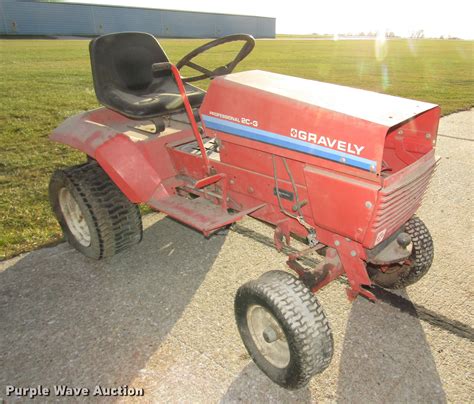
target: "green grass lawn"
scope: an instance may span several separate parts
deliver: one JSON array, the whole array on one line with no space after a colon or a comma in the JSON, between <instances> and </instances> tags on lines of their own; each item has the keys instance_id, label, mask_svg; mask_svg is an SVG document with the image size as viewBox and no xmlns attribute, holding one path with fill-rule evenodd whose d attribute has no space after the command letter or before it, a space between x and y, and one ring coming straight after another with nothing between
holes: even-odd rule
<instances>
[{"instance_id":1,"label":"green grass lawn","mask_svg":"<svg viewBox=\"0 0 474 404\"><path fill-rule=\"evenodd\" d=\"M48 133L68 116L97 106L91 79L87 40L0 40L0 148L1 152L0 167L0 258L5 258L59 239L62 234L49 208L47 188L50 175L55 168L75 164L84 160L84 156L67 147L48 141ZM440 104L445 115L474 106L473 59L473 41L397 40L388 41L382 50L376 51L373 41L364 40L356 41L263 40L258 42L253 54L239 66L238 70L259 69L362 88ZM205 41L195 40L163 40L162 43L172 61L176 61L183 55ZM213 51L207 60L215 64L228 61L235 47L230 45L221 51Z\"/></svg>"}]
</instances>

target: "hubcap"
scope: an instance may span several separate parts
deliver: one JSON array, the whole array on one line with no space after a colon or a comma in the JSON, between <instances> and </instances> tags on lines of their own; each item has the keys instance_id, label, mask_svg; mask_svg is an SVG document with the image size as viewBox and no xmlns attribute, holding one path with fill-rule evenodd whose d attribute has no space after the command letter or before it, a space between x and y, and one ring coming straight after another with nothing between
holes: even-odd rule
<instances>
[{"instance_id":1,"label":"hubcap","mask_svg":"<svg viewBox=\"0 0 474 404\"><path fill-rule=\"evenodd\" d=\"M67 225L72 234L75 238L82 246L87 247L91 244L91 240L89 228L78 204L68 189L62 187L59 192L59 201L60 207Z\"/></svg>"},{"instance_id":2,"label":"hubcap","mask_svg":"<svg viewBox=\"0 0 474 404\"><path fill-rule=\"evenodd\" d=\"M265 308L259 305L251 305L247 311L247 321L250 333L255 344L262 355L274 366L280 368L285 368L290 363L290 349L284 331L275 317Z\"/></svg>"}]
</instances>

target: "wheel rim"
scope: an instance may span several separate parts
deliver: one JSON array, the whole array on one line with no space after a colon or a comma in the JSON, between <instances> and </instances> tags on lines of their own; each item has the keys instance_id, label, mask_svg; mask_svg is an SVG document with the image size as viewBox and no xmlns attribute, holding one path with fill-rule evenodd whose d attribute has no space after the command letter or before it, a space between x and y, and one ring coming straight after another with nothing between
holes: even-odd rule
<instances>
[{"instance_id":1,"label":"wheel rim","mask_svg":"<svg viewBox=\"0 0 474 404\"><path fill-rule=\"evenodd\" d=\"M80 208L76 201L69 190L65 188L61 188L59 192L59 201L60 207L67 225L70 231L75 238L82 246L86 247L90 245L91 241L90 231Z\"/></svg>"},{"instance_id":2,"label":"wheel rim","mask_svg":"<svg viewBox=\"0 0 474 404\"><path fill-rule=\"evenodd\" d=\"M284 331L275 317L265 307L258 305L251 305L247 311L247 322L251 336L260 353L274 366L280 368L285 368L290 363L290 349Z\"/></svg>"}]
</instances>

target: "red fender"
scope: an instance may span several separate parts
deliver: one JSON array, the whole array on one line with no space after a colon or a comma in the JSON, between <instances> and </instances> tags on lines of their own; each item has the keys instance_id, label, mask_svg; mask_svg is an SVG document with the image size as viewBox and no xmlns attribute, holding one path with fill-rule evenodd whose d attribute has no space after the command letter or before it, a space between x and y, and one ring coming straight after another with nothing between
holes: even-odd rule
<instances>
[{"instance_id":1,"label":"red fender","mask_svg":"<svg viewBox=\"0 0 474 404\"><path fill-rule=\"evenodd\" d=\"M124 135L120 134L101 145L96 151L95 158L101 166L107 173L113 181L130 200L135 203L145 202L150 199L155 190L160 185L161 180L157 173L147 161L141 151L134 142Z\"/></svg>"},{"instance_id":2,"label":"red fender","mask_svg":"<svg viewBox=\"0 0 474 404\"><path fill-rule=\"evenodd\" d=\"M85 153L95 159L128 198L135 203L146 202L160 185L161 179L157 172L147 159L140 147L126 136L106 125L111 121L117 124L126 123L128 119L110 110L102 108L76 115L68 119L52 132L50 139L68 145Z\"/></svg>"}]
</instances>

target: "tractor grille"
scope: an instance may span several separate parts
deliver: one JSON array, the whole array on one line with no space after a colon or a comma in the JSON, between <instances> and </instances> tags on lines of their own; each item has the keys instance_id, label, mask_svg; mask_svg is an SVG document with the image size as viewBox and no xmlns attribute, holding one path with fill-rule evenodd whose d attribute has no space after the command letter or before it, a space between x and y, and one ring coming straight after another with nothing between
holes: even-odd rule
<instances>
[{"instance_id":1,"label":"tractor grille","mask_svg":"<svg viewBox=\"0 0 474 404\"><path fill-rule=\"evenodd\" d=\"M401 184L396 183L386 188L382 188L379 192L379 198L378 205L374 214L372 222L372 231L376 234L383 231L387 235L398 229L402 225L414 214L421 204L424 195L427 189L435 168L434 164L420 175L405 181Z\"/></svg>"}]
</instances>

